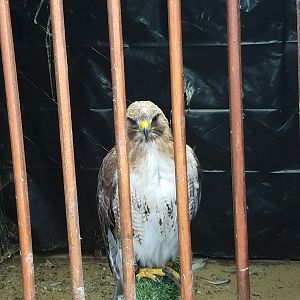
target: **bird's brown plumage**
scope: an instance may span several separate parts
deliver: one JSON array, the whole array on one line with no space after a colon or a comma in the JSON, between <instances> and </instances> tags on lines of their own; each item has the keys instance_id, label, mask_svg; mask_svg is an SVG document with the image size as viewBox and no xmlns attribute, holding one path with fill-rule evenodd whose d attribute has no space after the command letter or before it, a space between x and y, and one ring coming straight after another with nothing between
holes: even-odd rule
<instances>
[{"instance_id":1,"label":"bird's brown plumage","mask_svg":"<svg viewBox=\"0 0 300 300\"><path fill-rule=\"evenodd\" d=\"M169 233L172 238L170 248L176 248L177 243L177 217L175 187L175 176L173 142L171 131L167 119L160 108L149 101L137 101L129 106L127 112L127 120L128 142L132 208L134 241L136 260L144 266L165 263L164 261L172 258L176 253L176 249L169 249L163 241ZM119 245L118 241L119 227L119 210L117 176L117 156L115 146L106 156L103 161L99 172L97 193L98 209L101 230L106 249L110 255L110 262L113 270L117 277L121 277L120 255L111 252L119 252ZM189 206L191 219L195 216L199 205L201 193L201 170L197 157L191 148L187 145L188 182ZM157 242L158 246L163 253L156 253L152 246L149 235L153 235L153 243ZM157 224L155 220L157 215ZM152 253L153 258L149 255ZM115 255L119 255L116 259Z\"/></svg>"}]
</instances>

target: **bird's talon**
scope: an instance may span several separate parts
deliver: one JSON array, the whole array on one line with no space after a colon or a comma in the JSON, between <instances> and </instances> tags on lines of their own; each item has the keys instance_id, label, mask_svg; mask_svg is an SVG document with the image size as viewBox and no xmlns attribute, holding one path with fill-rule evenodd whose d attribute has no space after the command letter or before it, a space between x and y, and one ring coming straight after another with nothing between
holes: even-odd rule
<instances>
[{"instance_id":1,"label":"bird's talon","mask_svg":"<svg viewBox=\"0 0 300 300\"><path fill-rule=\"evenodd\" d=\"M165 276L165 272L161 269L142 268L141 268L136 276L139 281L142 278L148 278L155 282L157 281L157 276Z\"/></svg>"},{"instance_id":2,"label":"bird's talon","mask_svg":"<svg viewBox=\"0 0 300 300\"><path fill-rule=\"evenodd\" d=\"M165 268L163 269L165 272L167 277L169 277L179 288L180 286L180 274L172 268L167 264Z\"/></svg>"}]
</instances>

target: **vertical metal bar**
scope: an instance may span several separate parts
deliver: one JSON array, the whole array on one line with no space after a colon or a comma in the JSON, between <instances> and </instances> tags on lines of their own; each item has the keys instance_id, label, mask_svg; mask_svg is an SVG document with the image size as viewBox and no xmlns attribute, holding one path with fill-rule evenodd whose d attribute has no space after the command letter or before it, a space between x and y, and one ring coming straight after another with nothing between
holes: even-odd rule
<instances>
[{"instance_id":1,"label":"vertical metal bar","mask_svg":"<svg viewBox=\"0 0 300 300\"><path fill-rule=\"evenodd\" d=\"M114 121L116 144L118 163L118 185L120 204L121 231L120 236L122 252L122 256L124 288L124 295L126 300L135 299L135 269L134 262L133 239L130 189L129 166L128 156L127 137L126 104L125 79L124 68L123 41L122 35L121 8L120 0L107 0L109 30L110 50L113 93Z\"/></svg>"},{"instance_id":2,"label":"vertical metal bar","mask_svg":"<svg viewBox=\"0 0 300 300\"><path fill-rule=\"evenodd\" d=\"M32 246L29 203L27 181L25 157L22 125L18 87L15 58L9 3L9 0L0 0L0 39L4 77L7 105L9 126L11 143L16 199L18 219L19 239L22 269L23 289L23 296L25 300L29 300L35 299L35 291L34 272Z\"/></svg>"},{"instance_id":3,"label":"vertical metal bar","mask_svg":"<svg viewBox=\"0 0 300 300\"><path fill-rule=\"evenodd\" d=\"M297 42L298 48L297 46L298 60L298 97L299 107L298 105L299 122L300 122L300 0L298 0L296 1L297 9ZM300 127L300 123L299 124Z\"/></svg>"},{"instance_id":4,"label":"vertical metal bar","mask_svg":"<svg viewBox=\"0 0 300 300\"><path fill-rule=\"evenodd\" d=\"M82 269L81 248L79 221L77 195L74 155L71 113L69 87L67 59L63 9L63 4L61 0L50 0L51 23L53 34L53 42L56 76L56 85L58 105L59 122L62 160L64 184L65 200L67 224L69 253L70 259L70 266L72 290L72 298L78 300L85 299L84 290Z\"/></svg>"},{"instance_id":5,"label":"vertical metal bar","mask_svg":"<svg viewBox=\"0 0 300 300\"><path fill-rule=\"evenodd\" d=\"M240 4L239 0L227 0L227 15L228 37L228 63L229 81L230 115L231 141L232 184L233 194L234 219L235 229L235 246L237 273L237 279L238 299L243 300L250 299L249 271L248 250L247 224L246 205L245 173L244 160L244 146L242 106L242 82L241 59L240 16Z\"/></svg>"},{"instance_id":6,"label":"vertical metal bar","mask_svg":"<svg viewBox=\"0 0 300 300\"><path fill-rule=\"evenodd\" d=\"M181 298L185 300L193 299L192 257L191 250L190 223L188 203L187 173L186 150L185 122L184 103L183 70L182 47L181 16L181 5L180 0L168 0L168 12L169 34L170 56L171 93L172 97L172 121L174 144L175 165L176 185L177 208L178 218L178 229L180 252L181 292Z\"/></svg>"}]
</instances>

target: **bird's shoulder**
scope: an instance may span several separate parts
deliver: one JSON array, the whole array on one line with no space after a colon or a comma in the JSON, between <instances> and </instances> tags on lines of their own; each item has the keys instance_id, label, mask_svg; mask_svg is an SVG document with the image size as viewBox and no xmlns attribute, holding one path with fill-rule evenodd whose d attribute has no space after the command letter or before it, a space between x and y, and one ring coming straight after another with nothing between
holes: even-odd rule
<instances>
[{"instance_id":1,"label":"bird's shoulder","mask_svg":"<svg viewBox=\"0 0 300 300\"><path fill-rule=\"evenodd\" d=\"M99 171L98 178L98 187L102 188L111 186L113 183L113 178L117 170L117 157L116 148L114 147L107 153L103 160Z\"/></svg>"}]
</instances>

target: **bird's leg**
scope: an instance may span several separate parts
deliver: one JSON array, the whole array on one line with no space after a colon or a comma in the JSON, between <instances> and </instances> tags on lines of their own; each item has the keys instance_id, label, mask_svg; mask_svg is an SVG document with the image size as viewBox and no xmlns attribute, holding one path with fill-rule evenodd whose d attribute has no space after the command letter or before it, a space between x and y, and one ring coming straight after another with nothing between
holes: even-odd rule
<instances>
[{"instance_id":1,"label":"bird's leg","mask_svg":"<svg viewBox=\"0 0 300 300\"><path fill-rule=\"evenodd\" d=\"M136 276L139 279L144 278L148 278L154 281L156 281L157 276L165 276L165 272L161 269L163 268L141 268Z\"/></svg>"},{"instance_id":2,"label":"bird's leg","mask_svg":"<svg viewBox=\"0 0 300 300\"><path fill-rule=\"evenodd\" d=\"M166 265L166 266L163 270L166 274L166 276L170 278L179 288L180 286L180 274L176 271L173 268L174 265L173 262L169 261Z\"/></svg>"},{"instance_id":3,"label":"bird's leg","mask_svg":"<svg viewBox=\"0 0 300 300\"><path fill-rule=\"evenodd\" d=\"M167 262L166 266L170 267L171 269L174 265L175 264L171 261Z\"/></svg>"},{"instance_id":4,"label":"bird's leg","mask_svg":"<svg viewBox=\"0 0 300 300\"><path fill-rule=\"evenodd\" d=\"M166 276L170 278L179 288L180 286L180 274L173 269L174 264L172 263L174 262L169 261L164 268L140 268L138 274L136 275L137 279L146 278L148 278L156 282L157 276Z\"/></svg>"}]
</instances>

